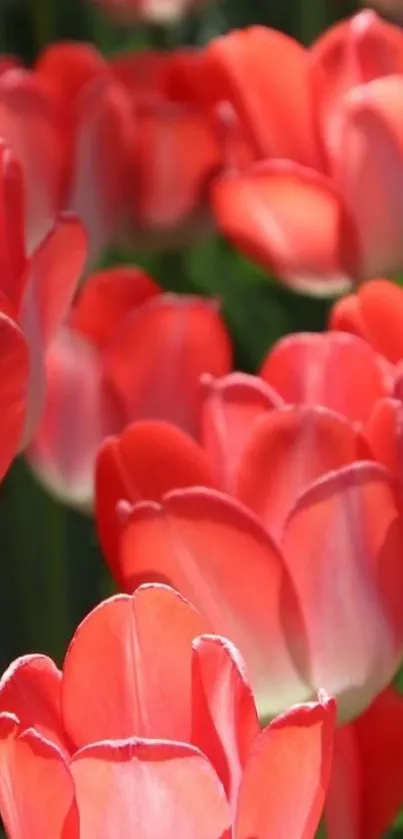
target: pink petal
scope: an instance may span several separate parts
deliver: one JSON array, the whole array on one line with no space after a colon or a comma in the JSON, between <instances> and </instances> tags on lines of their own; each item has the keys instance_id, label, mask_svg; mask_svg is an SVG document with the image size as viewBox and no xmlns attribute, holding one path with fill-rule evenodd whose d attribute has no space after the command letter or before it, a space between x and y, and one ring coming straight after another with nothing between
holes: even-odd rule
<instances>
[{"instance_id":1,"label":"pink petal","mask_svg":"<svg viewBox=\"0 0 403 839\"><path fill-rule=\"evenodd\" d=\"M60 331L48 350L46 358L46 399L40 423L27 453L30 465L45 487L64 501L81 506L91 506L94 492L94 475L97 452L104 439L121 428L124 422L123 412L104 382L101 361L93 347L78 335L66 329Z\"/></svg>"},{"instance_id":2,"label":"pink petal","mask_svg":"<svg viewBox=\"0 0 403 839\"><path fill-rule=\"evenodd\" d=\"M72 311L69 321L70 326L100 348L113 338L115 331L119 329L122 321L129 311L138 307L147 300L159 294L160 290L151 278L140 268L123 265L109 269L103 270L88 277L80 293L79 298Z\"/></svg>"},{"instance_id":3,"label":"pink petal","mask_svg":"<svg viewBox=\"0 0 403 839\"><path fill-rule=\"evenodd\" d=\"M331 769L336 710L335 703L333 699L323 699L318 703L296 706L273 721L261 734L255 743L244 771L239 796L237 817L234 835L236 839L248 839L253 836L257 839L290 839L313 839L321 816Z\"/></svg>"},{"instance_id":4,"label":"pink petal","mask_svg":"<svg viewBox=\"0 0 403 839\"><path fill-rule=\"evenodd\" d=\"M202 444L214 471L219 477L221 487L231 492L233 488L234 476L238 467L238 463L255 422L263 413L281 405L282 399L259 378L242 373L233 373L214 380L211 376L204 376L203 381L205 392L202 417Z\"/></svg>"},{"instance_id":5,"label":"pink petal","mask_svg":"<svg viewBox=\"0 0 403 839\"><path fill-rule=\"evenodd\" d=\"M209 629L209 624L185 601L173 590L165 586L149 585L141 588L132 596L118 595L97 606L78 628L68 650L63 670L62 705L66 729L77 747L102 739L119 739L132 736L160 737L189 741L191 720L191 643L196 636Z\"/></svg>"},{"instance_id":6,"label":"pink petal","mask_svg":"<svg viewBox=\"0 0 403 839\"><path fill-rule=\"evenodd\" d=\"M386 470L376 464L362 463L346 467L319 481L301 496L285 527L283 548L299 598L308 631L312 682L317 687L322 686L337 698L339 714L342 719L351 718L364 710L374 697L393 678L403 651L403 618L400 606L400 591L403 584L403 568L400 560L403 533L392 485Z\"/></svg>"},{"instance_id":7,"label":"pink petal","mask_svg":"<svg viewBox=\"0 0 403 839\"><path fill-rule=\"evenodd\" d=\"M14 714L18 719L23 729L34 728L36 732L64 750L68 750L67 742L64 734L61 716L60 701L61 673L51 659L42 655L27 655L14 661L4 673L0 682L0 713L8 712Z\"/></svg>"},{"instance_id":8,"label":"pink petal","mask_svg":"<svg viewBox=\"0 0 403 839\"><path fill-rule=\"evenodd\" d=\"M44 839L79 839L78 813L75 801L73 784L69 769L60 751L48 741L39 736L33 729L20 733L17 719L10 714L0 714L0 808L8 836L12 839L30 839L34 836Z\"/></svg>"},{"instance_id":9,"label":"pink petal","mask_svg":"<svg viewBox=\"0 0 403 839\"><path fill-rule=\"evenodd\" d=\"M80 816L80 839L109 839L113 837L143 837L147 839L161 839L162 824L164 839L230 839L230 820L227 802L217 777L205 757L191 746L181 743L158 741L127 740L118 742L95 743L77 753L71 764Z\"/></svg>"},{"instance_id":10,"label":"pink petal","mask_svg":"<svg viewBox=\"0 0 403 839\"><path fill-rule=\"evenodd\" d=\"M349 287L357 271L358 257L355 228L339 194L331 182L313 170L305 168L289 161L279 160L247 169L244 173L221 176L213 184L212 197L217 223L222 232L245 254L264 269L274 273L292 288L319 296L339 293Z\"/></svg>"},{"instance_id":11,"label":"pink petal","mask_svg":"<svg viewBox=\"0 0 403 839\"><path fill-rule=\"evenodd\" d=\"M20 446L23 433L26 411L26 402L28 386L29 365L28 348L22 333L14 321L0 312L0 419L0 479L3 478L12 460L17 453Z\"/></svg>"},{"instance_id":12,"label":"pink petal","mask_svg":"<svg viewBox=\"0 0 403 839\"><path fill-rule=\"evenodd\" d=\"M253 694L247 678L245 665L235 647L228 641L217 636L202 636L194 641L192 692L192 741L209 759L222 781L233 812L235 811L239 788L244 767L254 740L260 730Z\"/></svg>"},{"instance_id":13,"label":"pink petal","mask_svg":"<svg viewBox=\"0 0 403 839\"><path fill-rule=\"evenodd\" d=\"M371 347L357 337L343 333L331 332L322 334L297 333L280 339L264 360L260 373L263 379L276 389L286 401L292 404L304 403L323 406L340 413L353 422L362 422L366 420L376 400L390 394L391 384Z\"/></svg>"},{"instance_id":14,"label":"pink petal","mask_svg":"<svg viewBox=\"0 0 403 839\"><path fill-rule=\"evenodd\" d=\"M353 462L357 457L357 436L350 424L343 418L320 407L300 407L273 411L261 417L255 425L244 451L239 466L235 491L238 498L256 513L271 535L277 538L281 536L283 525L299 494L313 481L325 473Z\"/></svg>"},{"instance_id":15,"label":"pink petal","mask_svg":"<svg viewBox=\"0 0 403 839\"><path fill-rule=\"evenodd\" d=\"M125 404L129 419L162 419L172 422L193 436L198 437L203 392L199 377L206 371L218 376L226 374L231 366L231 350L230 339L224 324L211 301L201 298L164 294L147 303L138 311L128 316L122 325L106 356L106 372Z\"/></svg>"},{"instance_id":16,"label":"pink petal","mask_svg":"<svg viewBox=\"0 0 403 839\"><path fill-rule=\"evenodd\" d=\"M207 616L215 633L230 638L239 649L247 664L260 713L275 714L292 700L306 698L310 693L298 671L305 672L304 631L294 593L280 554L258 521L242 506L228 497L212 490L189 489L171 493L165 497L163 505L141 504L134 508L123 531L120 558L120 575L125 581L125 587L130 591L138 578L168 580L203 613Z\"/></svg>"}]
</instances>

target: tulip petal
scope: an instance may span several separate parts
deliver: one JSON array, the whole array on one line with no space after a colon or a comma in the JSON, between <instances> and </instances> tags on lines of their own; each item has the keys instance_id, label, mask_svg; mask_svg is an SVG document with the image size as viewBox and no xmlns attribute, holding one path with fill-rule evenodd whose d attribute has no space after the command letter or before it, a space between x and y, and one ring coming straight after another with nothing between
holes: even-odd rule
<instances>
[{"instance_id":1,"label":"tulip petal","mask_svg":"<svg viewBox=\"0 0 403 839\"><path fill-rule=\"evenodd\" d=\"M363 435L369 446L370 451L375 460L385 466L399 481L403 481L403 471L402 467L403 459L403 406L400 401L391 399L384 399L377 402L363 430Z\"/></svg>"},{"instance_id":2,"label":"tulip petal","mask_svg":"<svg viewBox=\"0 0 403 839\"><path fill-rule=\"evenodd\" d=\"M99 348L104 347L118 329L123 319L129 311L136 308L149 299L159 294L160 290L147 273L140 268L122 265L114 268L101 271L90 276L81 290L79 298L72 311L69 321L70 327L84 336Z\"/></svg>"},{"instance_id":3,"label":"tulip petal","mask_svg":"<svg viewBox=\"0 0 403 839\"><path fill-rule=\"evenodd\" d=\"M161 419L172 422L196 438L199 432L203 390L199 379L203 373L208 372L218 376L226 374L231 366L231 351L230 338L213 302L197 297L180 297L168 294L164 294L145 304L140 310L129 315L124 322L106 354L106 373L126 406L128 416L132 419Z\"/></svg>"},{"instance_id":4,"label":"tulip petal","mask_svg":"<svg viewBox=\"0 0 403 839\"><path fill-rule=\"evenodd\" d=\"M122 533L120 558L121 568L120 576L125 579L125 588L131 590L137 579L167 579L210 620L214 632L232 640L246 661L260 713L273 715L291 701L303 699L310 695L300 672L305 673L304 630L291 582L286 573L281 555L259 522L242 506L227 496L208 489L189 489L170 493L165 498L162 506L150 503L137 505L130 514Z\"/></svg>"},{"instance_id":5,"label":"tulip petal","mask_svg":"<svg viewBox=\"0 0 403 839\"><path fill-rule=\"evenodd\" d=\"M303 403L323 406L341 414L352 422L363 422L367 419L375 401L379 398L390 395L391 383L372 348L356 336L335 332L321 334L299 333L280 339L264 360L260 373L263 379L276 389L287 402L293 404Z\"/></svg>"},{"instance_id":6,"label":"tulip petal","mask_svg":"<svg viewBox=\"0 0 403 839\"><path fill-rule=\"evenodd\" d=\"M66 145L62 119L55 103L41 88L33 73L22 69L15 69L0 75L0 134L4 142L14 151L21 163L26 187L26 201L25 224L27 249L30 253L49 231L53 224L57 210L60 205L63 182Z\"/></svg>"},{"instance_id":7,"label":"tulip petal","mask_svg":"<svg viewBox=\"0 0 403 839\"><path fill-rule=\"evenodd\" d=\"M21 443L25 419L29 369L28 348L22 332L10 318L0 312L0 414L1 418L0 427L0 479L3 478L12 460L17 453Z\"/></svg>"},{"instance_id":8,"label":"tulip petal","mask_svg":"<svg viewBox=\"0 0 403 839\"><path fill-rule=\"evenodd\" d=\"M236 496L256 513L272 536L280 538L285 521L299 494L313 481L329 471L354 462L357 458L357 436L350 424L343 418L322 408L313 406L272 411L264 416L256 423L243 453L237 475Z\"/></svg>"},{"instance_id":9,"label":"tulip petal","mask_svg":"<svg viewBox=\"0 0 403 839\"><path fill-rule=\"evenodd\" d=\"M218 225L223 233L244 253L266 270L273 272L292 288L319 296L338 293L349 288L357 268L357 253L355 229L339 195L330 181L317 173L289 161L275 161L249 169L241 174L230 174L217 178L212 187L212 199Z\"/></svg>"},{"instance_id":10,"label":"tulip petal","mask_svg":"<svg viewBox=\"0 0 403 839\"><path fill-rule=\"evenodd\" d=\"M361 804L361 785L360 764L355 729L355 723L336 727L333 754L333 759L329 787L325 807L325 816L326 836L330 839L365 839L362 831Z\"/></svg>"},{"instance_id":11,"label":"tulip petal","mask_svg":"<svg viewBox=\"0 0 403 839\"><path fill-rule=\"evenodd\" d=\"M247 29L234 31L212 40L206 50L205 63L216 97L232 103L247 131L258 158L267 157L289 158L307 166L320 168L322 161L322 151L316 124L314 108L314 93L311 85L309 59L309 53L298 43L283 33L261 26L254 26ZM279 85L278 66L287 66L287 71Z\"/></svg>"},{"instance_id":12,"label":"tulip petal","mask_svg":"<svg viewBox=\"0 0 403 839\"><path fill-rule=\"evenodd\" d=\"M116 437L112 437L105 440L99 448L95 466L95 507L97 532L102 551L110 566L114 577L118 582L119 588L124 588L124 580L120 577L119 544L121 525L117 510L119 501L130 502L130 493L125 478L120 449L120 440Z\"/></svg>"},{"instance_id":13,"label":"tulip petal","mask_svg":"<svg viewBox=\"0 0 403 839\"><path fill-rule=\"evenodd\" d=\"M17 158L12 151L0 142L0 240L1 244L0 257L0 291L11 304L10 315L17 316L23 290L26 260L25 255L25 221L24 188L22 168Z\"/></svg>"},{"instance_id":14,"label":"tulip petal","mask_svg":"<svg viewBox=\"0 0 403 839\"><path fill-rule=\"evenodd\" d=\"M28 450L28 460L34 472L48 490L64 501L81 506L91 506L93 500L95 463L98 450L104 439L121 428L124 422L123 414L113 394L108 389L103 379L101 361L91 345L69 330L65 329L60 331L48 350L46 358L46 399L40 423Z\"/></svg>"},{"instance_id":15,"label":"tulip petal","mask_svg":"<svg viewBox=\"0 0 403 839\"><path fill-rule=\"evenodd\" d=\"M62 725L60 703L61 673L51 659L42 655L29 655L16 659L4 673L0 682L0 713L8 712L14 714L18 719L23 729L34 728L38 734L58 745L63 749L67 749Z\"/></svg>"},{"instance_id":16,"label":"tulip petal","mask_svg":"<svg viewBox=\"0 0 403 839\"><path fill-rule=\"evenodd\" d=\"M194 638L209 629L209 624L178 594L166 586L152 585L142 587L133 596L119 595L103 602L86 617L77 630L67 653L63 670L62 707L66 729L74 742L79 747L96 740L141 736L189 741L191 720L191 645Z\"/></svg>"},{"instance_id":17,"label":"tulip petal","mask_svg":"<svg viewBox=\"0 0 403 839\"><path fill-rule=\"evenodd\" d=\"M333 699L324 699L319 702L294 707L273 721L260 735L255 742L244 771L239 794L238 811L234 835L236 839L248 839L253 836L257 839L288 839L292 836L301 839L313 839L322 811L331 769L336 710L335 703Z\"/></svg>"},{"instance_id":18,"label":"tulip petal","mask_svg":"<svg viewBox=\"0 0 403 839\"><path fill-rule=\"evenodd\" d=\"M393 363L400 361L403 357L403 291L397 284L385 279L377 279L364 284L358 293L358 303L365 330L364 337L374 348Z\"/></svg>"},{"instance_id":19,"label":"tulip petal","mask_svg":"<svg viewBox=\"0 0 403 839\"><path fill-rule=\"evenodd\" d=\"M312 680L316 687L322 686L337 697L340 718L348 719L363 711L373 698L393 677L403 650L403 616L399 605L403 579L403 568L400 559L403 534L392 483L387 471L375 464L365 462L346 467L320 480L301 496L285 526L283 547L297 591L308 632Z\"/></svg>"},{"instance_id":20,"label":"tulip petal","mask_svg":"<svg viewBox=\"0 0 403 839\"><path fill-rule=\"evenodd\" d=\"M346 99L340 153L335 172L335 178L356 220L362 256L361 278L368 279L401 270L403 263L403 245L402 199L398 185L403 174L403 79L397 75L375 80L353 90Z\"/></svg>"},{"instance_id":21,"label":"tulip petal","mask_svg":"<svg viewBox=\"0 0 403 839\"><path fill-rule=\"evenodd\" d=\"M149 839L160 839L162 824L165 839L181 839L188 836L194 839L229 839L230 816L223 790L214 771L202 754L188 744L159 741L126 740L119 742L95 743L77 753L71 764L80 815L80 839L109 839L122 836L143 837Z\"/></svg>"},{"instance_id":22,"label":"tulip petal","mask_svg":"<svg viewBox=\"0 0 403 839\"><path fill-rule=\"evenodd\" d=\"M251 747L260 730L253 694L247 678L245 665L235 647L228 640L215 636L202 636L193 642L192 697L192 741L209 759L222 781L233 812L235 811L242 774Z\"/></svg>"},{"instance_id":23,"label":"tulip petal","mask_svg":"<svg viewBox=\"0 0 403 839\"><path fill-rule=\"evenodd\" d=\"M108 65L104 58L92 44L64 41L51 43L42 50L35 65L35 76L41 80L58 98L61 103L69 108L84 87L95 78L100 75L108 72Z\"/></svg>"},{"instance_id":24,"label":"tulip petal","mask_svg":"<svg viewBox=\"0 0 403 839\"><path fill-rule=\"evenodd\" d=\"M219 478L221 487L232 493L234 478L242 452L255 421L265 412L282 406L282 399L259 378L242 373L233 373L217 379L207 375L202 378L205 391L202 419L202 437L203 447L210 462Z\"/></svg>"},{"instance_id":25,"label":"tulip petal","mask_svg":"<svg viewBox=\"0 0 403 839\"><path fill-rule=\"evenodd\" d=\"M31 839L36 836L46 839L54 839L63 835L63 839L77 839L79 833L78 814L74 796L74 788L69 769L60 751L48 741L40 737L33 729L20 733L17 719L10 714L0 714L0 809L9 839Z\"/></svg>"},{"instance_id":26,"label":"tulip petal","mask_svg":"<svg viewBox=\"0 0 403 839\"><path fill-rule=\"evenodd\" d=\"M330 311L328 326L329 329L349 333L368 340L366 329L366 325L362 313L359 301L359 296L355 293L341 298L334 303Z\"/></svg>"}]
</instances>

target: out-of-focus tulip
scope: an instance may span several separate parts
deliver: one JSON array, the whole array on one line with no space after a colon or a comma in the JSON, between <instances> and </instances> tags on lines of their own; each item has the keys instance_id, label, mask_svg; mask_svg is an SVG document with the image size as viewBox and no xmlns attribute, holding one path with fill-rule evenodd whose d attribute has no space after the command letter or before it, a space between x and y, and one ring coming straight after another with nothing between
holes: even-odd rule
<instances>
[{"instance_id":1,"label":"out-of-focus tulip","mask_svg":"<svg viewBox=\"0 0 403 839\"><path fill-rule=\"evenodd\" d=\"M364 284L356 294L347 296L334 303L330 316L329 324L331 329L350 333L361 337L377 352L390 361L393 366L394 376L399 379L401 374L398 362L403 362L403 291L397 284L385 279L378 279Z\"/></svg>"},{"instance_id":2,"label":"out-of-focus tulip","mask_svg":"<svg viewBox=\"0 0 403 839\"><path fill-rule=\"evenodd\" d=\"M330 775L335 716L335 701L322 695L318 701L292 708L261 731L244 665L233 645L221 637L209 635L209 623L171 589L159 585L142 587L132 596L117 596L99 605L80 625L67 652L62 673L45 655L27 656L13 663L0 682L0 811L10 839L27 839L33 834L49 839L85 839L127 835L181 839L250 839L276 839L280 836L313 839L319 820Z\"/></svg>"},{"instance_id":3,"label":"out-of-focus tulip","mask_svg":"<svg viewBox=\"0 0 403 839\"><path fill-rule=\"evenodd\" d=\"M60 209L71 210L81 218L89 234L90 256L95 256L109 242L122 218L128 173L128 153L131 143L133 121L129 102L123 88L110 73L107 63L93 47L71 43L51 45L39 58L36 67L30 71L4 61L0 68L0 136L16 153L22 164L27 193L26 212L26 242L30 253L50 230Z\"/></svg>"},{"instance_id":4,"label":"out-of-focus tulip","mask_svg":"<svg viewBox=\"0 0 403 839\"><path fill-rule=\"evenodd\" d=\"M104 9L107 14L121 23L129 25L140 20L158 24L169 25L173 25L189 12L206 5L207 0L92 0Z\"/></svg>"},{"instance_id":5,"label":"out-of-focus tulip","mask_svg":"<svg viewBox=\"0 0 403 839\"><path fill-rule=\"evenodd\" d=\"M203 107L196 84L204 71L199 52L189 50L170 53L135 53L119 57L110 64L118 80L124 84L131 99L136 128L131 149L131 172L129 186L129 237L141 246L164 247L182 243L184 239L194 238L211 226L209 189L213 176L220 170L222 159L216 125L209 108ZM176 84L179 73L178 62L186 62L186 71L192 76L192 85Z\"/></svg>"},{"instance_id":6,"label":"out-of-focus tulip","mask_svg":"<svg viewBox=\"0 0 403 839\"><path fill-rule=\"evenodd\" d=\"M89 278L72 310L68 324L55 340L47 355L47 396L43 419L29 452L31 465L50 490L72 503L87 505L92 501L94 464L98 448L107 436L121 431L125 425L135 419L155 418L170 421L197 439L200 435L201 409L203 398L202 374L224 375L231 369L231 345L229 336L214 301L198 297L164 294L148 276L139 269L122 267L101 272Z\"/></svg>"},{"instance_id":7,"label":"out-of-focus tulip","mask_svg":"<svg viewBox=\"0 0 403 839\"><path fill-rule=\"evenodd\" d=\"M80 222L76 218L60 215L44 240L27 257L24 239L24 194L22 172L18 160L8 148L0 145L0 295L2 358L1 363L1 387L2 409L0 475L2 477L13 455L29 441L38 423L43 406L45 385L45 357L47 348L68 309L83 268L86 256L86 238Z\"/></svg>"},{"instance_id":8,"label":"out-of-focus tulip","mask_svg":"<svg viewBox=\"0 0 403 839\"><path fill-rule=\"evenodd\" d=\"M283 34L261 27L229 33L212 41L205 50L206 73L214 82L217 98L230 101L248 135L255 154L256 165L244 168L230 166L226 175L216 178L211 195L219 226L240 249L295 288L317 294L337 292L356 281L399 270L403 264L403 210L400 185L403 181L403 32L379 19L373 11L365 11L331 28L308 50ZM286 75L278 72L279 66L288 68Z\"/></svg>"}]
</instances>

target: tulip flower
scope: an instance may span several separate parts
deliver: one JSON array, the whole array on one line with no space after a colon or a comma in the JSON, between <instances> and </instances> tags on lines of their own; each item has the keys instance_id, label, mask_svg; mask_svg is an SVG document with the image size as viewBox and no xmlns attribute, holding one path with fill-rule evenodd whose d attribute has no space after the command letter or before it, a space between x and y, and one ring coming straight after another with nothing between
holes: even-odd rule
<instances>
[{"instance_id":1,"label":"tulip flower","mask_svg":"<svg viewBox=\"0 0 403 839\"><path fill-rule=\"evenodd\" d=\"M212 41L206 48L205 61L209 79L213 79L217 97L231 102L254 149L255 165L244 167L230 165L226 174L217 178L211 191L218 225L240 250L296 289L318 294L338 293L356 281L401 270L403 263L403 233L400 183L403 179L403 153L401 116L403 112L403 33L370 11L364 11L326 31L308 50L284 34L263 27L231 32ZM279 73L279 67L287 67L287 73Z\"/></svg>"},{"instance_id":2,"label":"tulip flower","mask_svg":"<svg viewBox=\"0 0 403 839\"><path fill-rule=\"evenodd\" d=\"M111 69L118 81L124 85L132 105L135 128L131 149L128 204L129 220L127 235L142 247L172 247L201 234L211 227L209 200L209 188L212 178L221 168L222 158L215 121L208 108L204 107L197 91L197 84L201 82L203 67L199 53L185 50L171 53L143 52L119 56L111 62ZM182 63L193 81L187 86L181 80Z\"/></svg>"},{"instance_id":3,"label":"tulip flower","mask_svg":"<svg viewBox=\"0 0 403 839\"><path fill-rule=\"evenodd\" d=\"M47 349L69 306L82 271L86 256L86 238L79 221L71 217L60 215L44 240L27 256L24 241L24 194L22 172L18 160L3 143L0 147L0 191L1 273L0 292L2 361L1 366L2 423L1 428L0 478L4 474L12 458L30 439L38 423L43 406L45 383L44 365Z\"/></svg>"},{"instance_id":4,"label":"tulip flower","mask_svg":"<svg viewBox=\"0 0 403 839\"><path fill-rule=\"evenodd\" d=\"M125 92L110 73L107 63L93 47L68 42L49 46L41 55L32 71L3 60L0 68L0 135L21 160L26 184L26 243L30 253L51 229L60 210L70 210L82 218L89 235L91 257L95 257L114 235L123 213L127 176L128 152L133 128L130 107Z\"/></svg>"},{"instance_id":5,"label":"tulip flower","mask_svg":"<svg viewBox=\"0 0 403 839\"><path fill-rule=\"evenodd\" d=\"M209 623L172 589L159 585L142 587L132 596L115 596L96 607L78 628L67 653L62 672L45 655L26 656L12 663L0 682L0 812L10 839L27 839L33 834L50 839L84 839L131 835L180 839L231 839L268 839L291 835L297 839L313 839L322 810L331 767L335 712L335 702L322 694L317 702L294 707L260 731L254 700L241 657L230 642L208 633Z\"/></svg>"},{"instance_id":6,"label":"tulip flower","mask_svg":"<svg viewBox=\"0 0 403 839\"><path fill-rule=\"evenodd\" d=\"M188 13L206 4L206 0L92 0L96 3L109 15L119 23L129 25L139 21L144 21L157 24L172 26L179 22L181 18Z\"/></svg>"},{"instance_id":7,"label":"tulip flower","mask_svg":"<svg viewBox=\"0 0 403 839\"><path fill-rule=\"evenodd\" d=\"M69 321L53 342L47 356L47 397L41 424L29 450L29 460L35 472L52 492L67 501L86 507L92 502L94 465L98 448L106 437L119 433L132 419L157 418L173 422L197 439L200 434L200 421L203 390L200 380L202 373L225 374L231 368L231 345L229 336L214 302L204 298L166 294L140 269L122 267L97 273L88 279L70 314Z\"/></svg>"}]
</instances>

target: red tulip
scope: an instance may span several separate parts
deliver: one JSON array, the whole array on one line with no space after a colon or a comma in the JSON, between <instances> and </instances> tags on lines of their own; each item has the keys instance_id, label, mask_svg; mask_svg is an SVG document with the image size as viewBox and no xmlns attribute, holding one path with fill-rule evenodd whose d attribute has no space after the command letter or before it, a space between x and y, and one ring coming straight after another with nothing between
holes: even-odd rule
<instances>
[{"instance_id":1,"label":"red tulip","mask_svg":"<svg viewBox=\"0 0 403 839\"><path fill-rule=\"evenodd\" d=\"M52 228L59 209L73 211L79 215L88 230L92 256L105 246L113 235L122 215L127 176L128 151L132 130L132 119L128 101L123 89L110 74L106 61L90 46L65 43L50 46L41 56L32 72L6 63L0 69L0 134L18 156L22 164L27 192L26 215L26 240L30 252Z\"/></svg>"},{"instance_id":2,"label":"red tulip","mask_svg":"<svg viewBox=\"0 0 403 839\"><path fill-rule=\"evenodd\" d=\"M208 190L212 178L221 166L221 155L215 123L208 109L202 106L196 91L197 82L203 71L199 54L190 50L177 53L135 53L112 60L111 67L117 79L124 84L131 101L136 124L131 151L131 166L129 190L129 222L128 235L142 246L161 247L181 243L186 239L192 238L211 226ZM194 78L194 85L185 89L183 84L178 85L174 78L180 77L178 64L186 60L186 69Z\"/></svg>"},{"instance_id":3,"label":"red tulip","mask_svg":"<svg viewBox=\"0 0 403 839\"><path fill-rule=\"evenodd\" d=\"M399 270L403 265L401 189L395 187L403 177L403 39L400 29L381 21L373 12L365 11L329 29L309 50L282 34L262 27L233 32L213 40L206 49L205 61L218 98L230 101L254 149L256 165L249 167L229 166L227 174L216 179L211 194L219 227L242 251L293 287L316 294L336 293L355 281ZM287 67L287 73L278 73L278 66Z\"/></svg>"},{"instance_id":4,"label":"red tulip","mask_svg":"<svg viewBox=\"0 0 403 839\"><path fill-rule=\"evenodd\" d=\"M379 353L387 359L394 365L403 360L403 291L397 284L385 279L378 279L365 284L357 293L346 297L334 304L330 317L330 328L334 330L341 330L360 336Z\"/></svg>"},{"instance_id":5,"label":"red tulip","mask_svg":"<svg viewBox=\"0 0 403 839\"><path fill-rule=\"evenodd\" d=\"M235 648L223 638L204 634L209 624L182 598L166 586L144 586L132 596L116 596L98 606L80 625L68 650L61 673L46 656L27 656L13 663L0 682L0 810L10 839L26 839L34 834L53 839L72 839L130 834L155 838L160 836L202 839L292 837L312 839L319 820L330 773L335 712L334 701L323 697L319 702L297 706L260 732L254 702L243 664Z\"/></svg>"},{"instance_id":6,"label":"red tulip","mask_svg":"<svg viewBox=\"0 0 403 839\"><path fill-rule=\"evenodd\" d=\"M28 442L35 430L43 407L45 382L44 369L46 351L69 306L85 262L86 252L86 238L80 223L74 218L60 215L47 237L27 256L24 239L24 210L22 172L17 160L11 151L2 144L0 148L0 223L1 241L0 258L1 270L0 295L2 350L2 447L0 461L0 476L2 477L13 455Z\"/></svg>"},{"instance_id":7,"label":"red tulip","mask_svg":"<svg viewBox=\"0 0 403 839\"><path fill-rule=\"evenodd\" d=\"M98 273L88 279L70 315L69 327L60 332L47 355L47 397L43 418L29 453L31 465L51 491L73 503L88 505L92 501L94 464L98 448L107 436L119 433L132 419L159 418L175 423L197 439L200 434L200 418L204 391L199 378L206 371L218 376L227 373L231 364L230 339L213 300L163 294L153 281L139 269L122 267Z\"/></svg>"}]
</instances>

